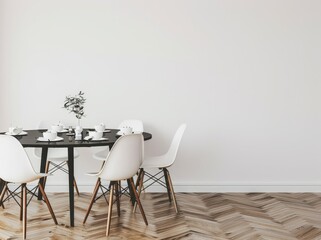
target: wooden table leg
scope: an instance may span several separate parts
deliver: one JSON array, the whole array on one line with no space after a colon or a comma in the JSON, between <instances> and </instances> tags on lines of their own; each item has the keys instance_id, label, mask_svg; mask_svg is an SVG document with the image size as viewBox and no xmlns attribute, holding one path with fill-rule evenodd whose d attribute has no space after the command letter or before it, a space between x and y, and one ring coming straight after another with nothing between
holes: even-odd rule
<instances>
[{"instance_id":1,"label":"wooden table leg","mask_svg":"<svg viewBox=\"0 0 321 240\"><path fill-rule=\"evenodd\" d=\"M48 151L48 147L42 147L41 156L41 162L40 169L40 173L45 173L46 162L47 160ZM42 194L40 190L38 190L38 200L42 200ZM40 186L44 186L44 178L40 178L39 183L40 184L42 185Z\"/></svg>"},{"instance_id":2,"label":"wooden table leg","mask_svg":"<svg viewBox=\"0 0 321 240\"><path fill-rule=\"evenodd\" d=\"M74 178L74 148L72 147L68 147L68 162L69 188L69 196L70 214L70 226L73 227L74 227L74 184L73 186Z\"/></svg>"}]
</instances>

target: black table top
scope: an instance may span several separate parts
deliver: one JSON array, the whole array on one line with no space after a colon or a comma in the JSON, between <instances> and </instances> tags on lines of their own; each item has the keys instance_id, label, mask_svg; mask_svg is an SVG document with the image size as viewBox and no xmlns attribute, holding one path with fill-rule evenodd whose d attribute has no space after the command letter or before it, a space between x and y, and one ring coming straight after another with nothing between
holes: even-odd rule
<instances>
[{"instance_id":1,"label":"black table top","mask_svg":"<svg viewBox=\"0 0 321 240\"><path fill-rule=\"evenodd\" d=\"M45 147L52 148L75 147L82 147L105 146L112 146L116 141L120 137L116 134L120 129L110 129L110 132L104 132L103 138L108 138L108 140L102 141L75 140L75 136L68 136L67 133L58 133L58 136L64 139L60 141L50 142L43 142L37 141L37 138L43 136L42 133L48 129L40 129L36 130L23 130L29 134L25 135L21 135L15 136L20 142L23 147ZM144 132L143 134L144 140L148 140L152 138L152 134ZM87 136L88 130L92 131L95 129L83 129L83 137ZM1 135L5 133L0 133Z\"/></svg>"}]
</instances>

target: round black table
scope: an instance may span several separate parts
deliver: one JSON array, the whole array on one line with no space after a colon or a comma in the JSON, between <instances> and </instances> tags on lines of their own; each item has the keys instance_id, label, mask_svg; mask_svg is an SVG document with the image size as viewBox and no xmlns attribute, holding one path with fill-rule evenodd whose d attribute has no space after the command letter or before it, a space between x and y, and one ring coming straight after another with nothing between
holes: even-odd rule
<instances>
[{"instance_id":1,"label":"round black table","mask_svg":"<svg viewBox=\"0 0 321 240\"><path fill-rule=\"evenodd\" d=\"M95 130L93 129L83 129L83 135L82 140L75 140L75 137L67 134L69 133L58 133L58 136L64 139L60 141L55 141L47 142L37 141L38 137L42 137L42 133L48 129L40 129L38 130L23 130L29 134L16 136L15 137L19 140L23 147L42 148L41 157L40 172L44 174L47 159L48 149L51 148L67 148L68 153L69 183L69 193L70 215L70 226L73 227L74 225L74 189L73 185L74 173L74 147L87 147L104 146L108 146L111 148L116 141L119 137L116 133L120 130L116 129L110 129L110 132L104 132L103 138L108 138L108 140L100 141L91 141L83 140L89 130ZM152 138L152 134L144 132L143 134L144 140L148 140ZM41 200L42 196L40 190L38 194L38 199ZM43 178L41 178L40 182L43 186ZM2 184L0 178L0 189Z\"/></svg>"}]
</instances>

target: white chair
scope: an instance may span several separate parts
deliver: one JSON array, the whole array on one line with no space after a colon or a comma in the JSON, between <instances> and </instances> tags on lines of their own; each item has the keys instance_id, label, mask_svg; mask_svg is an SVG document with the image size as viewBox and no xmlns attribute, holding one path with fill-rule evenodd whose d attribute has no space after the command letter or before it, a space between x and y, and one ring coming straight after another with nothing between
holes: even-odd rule
<instances>
[{"instance_id":1,"label":"white chair","mask_svg":"<svg viewBox=\"0 0 321 240\"><path fill-rule=\"evenodd\" d=\"M105 180L110 181L109 192L109 202L107 223L106 236L108 236L110 231L110 224L112 212L113 200L113 195L117 196L116 197L118 216L120 216L120 203L119 199L121 194L121 187L118 183L122 180L128 180L130 186L129 186L132 190L132 194L134 194L135 200L139 207L145 223L147 226L148 224L146 217L134 184L133 177L137 172L142 162L144 149L143 150L144 142L142 134L129 134L121 137L116 141L106 159L105 163L101 169L98 173L89 174L89 175L99 177L95 187L92 198L87 211L86 215L83 222L84 225L89 214L93 204L95 201L98 190L101 186L101 179Z\"/></svg>"},{"instance_id":2,"label":"white chair","mask_svg":"<svg viewBox=\"0 0 321 240\"><path fill-rule=\"evenodd\" d=\"M47 160L45 169L45 173L53 173L58 170L60 170L68 174L68 169L65 168L65 166L68 166L68 156L67 149L65 148L50 148L48 149ZM41 129L46 129L50 128L52 124L48 121L41 121L39 125L40 130ZM41 159L41 148L35 148L34 151L34 156L39 159ZM79 192L77 184L75 178L74 179L74 186L78 196L79 196ZM74 150L74 158L80 157L78 151ZM46 178L44 178L44 187L46 183ZM54 165L53 166L50 170L50 165Z\"/></svg>"},{"instance_id":3,"label":"white chair","mask_svg":"<svg viewBox=\"0 0 321 240\"><path fill-rule=\"evenodd\" d=\"M171 166L174 162L176 158L179 146L183 135L186 128L186 124L181 124L177 130L174 136L169 149L164 155L151 157L145 157L140 169L136 183L137 186L139 186L138 195L141 193L141 189L145 189L155 183L158 183L166 188L170 202L173 200L176 212L178 214L178 208L173 186L171 178L169 172L167 168ZM160 171L153 175L147 172L146 169L160 169ZM145 174L149 178L144 181ZM161 180L162 177L164 177L165 182ZM162 172L163 176L159 176ZM143 183L146 185L143 187Z\"/></svg>"},{"instance_id":4,"label":"white chair","mask_svg":"<svg viewBox=\"0 0 321 240\"><path fill-rule=\"evenodd\" d=\"M4 198L6 192L8 188L7 183L16 183L21 184L21 205L20 218L23 222L23 239L27 238L26 237L27 207L27 189L26 187L27 183L40 179L40 178L48 176L48 174L38 173L35 172L25 151L19 141L12 136L8 136L2 135L0 138L0 157L1 161L0 174L0 178L6 182L0 196L0 202L2 202ZM56 218L46 194L41 184L37 184L40 190L46 203L52 217L56 225L58 224Z\"/></svg>"},{"instance_id":5,"label":"white chair","mask_svg":"<svg viewBox=\"0 0 321 240\"><path fill-rule=\"evenodd\" d=\"M143 126L143 122L141 120L129 119L131 120L126 120L122 121L118 127L119 129L123 127L131 127L135 133L142 133L144 130ZM106 158L108 154L109 150L109 148L108 148L93 154L93 158L100 161L104 161Z\"/></svg>"}]
</instances>

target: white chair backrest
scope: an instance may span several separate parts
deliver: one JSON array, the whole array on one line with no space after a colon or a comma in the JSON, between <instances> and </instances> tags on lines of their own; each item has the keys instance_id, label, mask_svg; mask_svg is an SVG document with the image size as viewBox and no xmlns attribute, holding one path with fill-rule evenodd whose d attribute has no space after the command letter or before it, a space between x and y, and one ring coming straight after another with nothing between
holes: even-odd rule
<instances>
[{"instance_id":1,"label":"white chair backrest","mask_svg":"<svg viewBox=\"0 0 321 240\"><path fill-rule=\"evenodd\" d=\"M139 132L143 132L144 130L143 126L143 122L141 120L129 119L130 120L125 120L121 122L118 128L126 127L130 127L132 128L134 132L138 133Z\"/></svg>"},{"instance_id":2,"label":"white chair backrest","mask_svg":"<svg viewBox=\"0 0 321 240\"><path fill-rule=\"evenodd\" d=\"M1 135L0 138L0 160L1 164L0 171L0 178L7 182L21 183L25 183L32 179L37 175L22 145L16 138L11 136Z\"/></svg>"},{"instance_id":3,"label":"white chair backrest","mask_svg":"<svg viewBox=\"0 0 321 240\"><path fill-rule=\"evenodd\" d=\"M115 181L132 178L138 171L143 159L144 145L144 140L142 134L131 134L120 137L115 143L109 153L105 162L104 166L99 174L100 178L111 181Z\"/></svg>"},{"instance_id":4,"label":"white chair backrest","mask_svg":"<svg viewBox=\"0 0 321 240\"><path fill-rule=\"evenodd\" d=\"M172 165L174 162L176 158L180 143L183 135L185 131L187 125L185 124L181 124L177 130L173 138L170 146L169 149L165 155L166 156L165 158L167 162L168 166Z\"/></svg>"}]
</instances>

